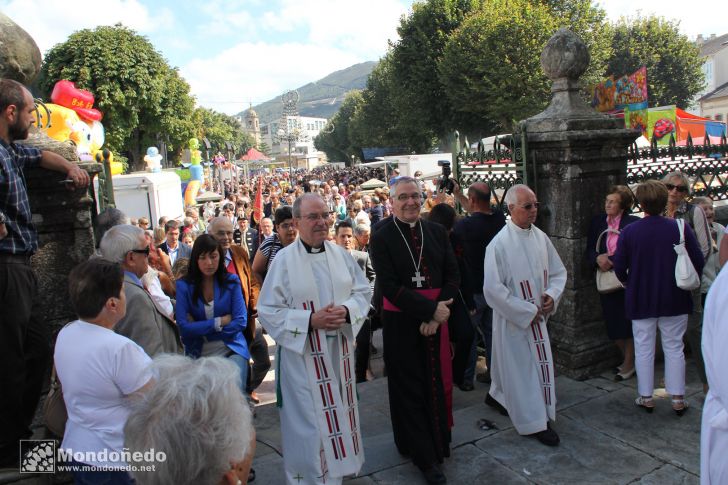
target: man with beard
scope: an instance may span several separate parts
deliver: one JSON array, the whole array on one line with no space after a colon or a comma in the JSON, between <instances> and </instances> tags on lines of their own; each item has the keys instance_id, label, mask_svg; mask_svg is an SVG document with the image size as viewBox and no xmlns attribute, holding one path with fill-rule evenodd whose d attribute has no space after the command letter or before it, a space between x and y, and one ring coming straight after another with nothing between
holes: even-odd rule
<instances>
[{"instance_id":1,"label":"man with beard","mask_svg":"<svg viewBox=\"0 0 728 485\"><path fill-rule=\"evenodd\" d=\"M410 177L399 177L391 187L394 217L380 222L370 241L370 252L377 277L377 284L383 297L382 312L385 364L387 369L391 417L395 444L401 454L411 456L415 465L421 470L428 484L446 484L446 478L439 466L450 451L450 418L446 401L446 386L452 387L452 376L443 375L441 368L441 355L446 354L449 359L449 346L446 323L450 313L449 306L458 292L460 280L457 262L445 229L440 225L420 219L421 192L416 180Z\"/></svg>"},{"instance_id":2,"label":"man with beard","mask_svg":"<svg viewBox=\"0 0 728 485\"><path fill-rule=\"evenodd\" d=\"M50 352L48 329L31 311L38 306L36 278L30 264L30 257L38 248L38 237L33 223L23 171L37 166L66 174L76 188L86 187L89 182L88 173L56 154L14 143L26 139L34 119L35 104L31 93L20 83L7 79L0 79L0 322L0 367L0 387L3 397L0 401L0 465L19 466L19 440L31 436L29 428L38 402Z\"/></svg>"}]
</instances>

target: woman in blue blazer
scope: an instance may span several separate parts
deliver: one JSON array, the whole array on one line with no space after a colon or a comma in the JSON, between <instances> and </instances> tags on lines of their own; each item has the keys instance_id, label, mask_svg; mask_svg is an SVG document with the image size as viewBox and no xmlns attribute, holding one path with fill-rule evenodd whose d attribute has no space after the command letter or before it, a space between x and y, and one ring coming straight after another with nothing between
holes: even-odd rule
<instances>
[{"instance_id":1,"label":"woman in blue blazer","mask_svg":"<svg viewBox=\"0 0 728 485\"><path fill-rule=\"evenodd\" d=\"M219 356L229 358L239 366L241 374L241 390L245 392L250 354L243 333L247 323L247 313L239 279L236 275L226 272L223 250L212 236L205 234L197 238L192 249L187 275L177 281L176 317L186 354L194 358L212 356Z\"/></svg>"},{"instance_id":2,"label":"woman in blue blazer","mask_svg":"<svg viewBox=\"0 0 728 485\"><path fill-rule=\"evenodd\" d=\"M618 185L611 188L605 199L605 211L592 219L587 240L586 257L590 265L597 271L604 271L612 269L611 257L616 250L617 233L608 233L603 236L597 252L596 244L600 234L608 229L622 231L627 225L640 220L635 216L629 215L633 202L633 195L627 186ZM635 373L634 357L635 355L631 320L627 319L625 309L625 291L622 289L608 294L600 294L603 318L606 324L608 337L615 342L623 357L623 362L617 369L615 380L619 381L631 378Z\"/></svg>"}]
</instances>

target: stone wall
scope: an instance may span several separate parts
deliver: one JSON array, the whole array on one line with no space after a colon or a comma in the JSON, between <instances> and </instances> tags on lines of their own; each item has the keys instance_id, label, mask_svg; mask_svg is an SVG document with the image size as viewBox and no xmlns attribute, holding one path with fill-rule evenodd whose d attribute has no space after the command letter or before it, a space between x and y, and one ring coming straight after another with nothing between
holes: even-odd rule
<instances>
[{"instance_id":1,"label":"stone wall","mask_svg":"<svg viewBox=\"0 0 728 485\"><path fill-rule=\"evenodd\" d=\"M610 186L626 182L627 148L640 134L638 130L624 129L622 121L595 112L581 98L578 79L589 64L589 54L581 40L569 30L561 29L549 40L541 56L542 69L553 82L551 103L543 112L519 124L518 131L526 136L526 159L529 170L528 181L541 204L536 225L549 235L567 269L568 279L558 310L549 321L549 332L556 365L559 371L573 378L582 379L595 375L618 361L616 347L608 340L601 316L601 305L595 286L595 271L585 260L586 242L590 222L593 216L603 211L603 202Z\"/></svg>"},{"instance_id":2,"label":"stone wall","mask_svg":"<svg viewBox=\"0 0 728 485\"><path fill-rule=\"evenodd\" d=\"M85 189L69 190L60 182L66 178L64 174L39 168L25 172L33 218L39 237L39 249L32 259L32 265L38 278L40 301L39 315L52 326L54 334L66 323L75 317L69 302L67 287L67 278L70 271L75 265L88 259L94 252L94 239L92 223L93 200ZM80 164L93 177L103 169L99 163Z\"/></svg>"}]
</instances>

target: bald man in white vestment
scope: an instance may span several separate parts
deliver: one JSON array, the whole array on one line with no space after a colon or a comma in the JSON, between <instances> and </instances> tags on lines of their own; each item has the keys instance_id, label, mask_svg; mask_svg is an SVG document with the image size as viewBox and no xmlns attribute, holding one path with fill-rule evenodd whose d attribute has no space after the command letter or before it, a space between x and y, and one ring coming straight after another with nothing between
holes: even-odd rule
<instances>
[{"instance_id":1,"label":"bald man in white vestment","mask_svg":"<svg viewBox=\"0 0 728 485\"><path fill-rule=\"evenodd\" d=\"M548 237L534 225L538 210L538 203L534 194L526 185L516 185L507 192L505 200L512 218L487 246L484 264L484 297L493 310L492 383L485 403L508 414L519 434L532 437L549 446L557 446L560 438L547 422L555 420L556 399L553 361L547 327L548 318L555 310L565 286L567 275L565 267Z\"/></svg>"}]
</instances>

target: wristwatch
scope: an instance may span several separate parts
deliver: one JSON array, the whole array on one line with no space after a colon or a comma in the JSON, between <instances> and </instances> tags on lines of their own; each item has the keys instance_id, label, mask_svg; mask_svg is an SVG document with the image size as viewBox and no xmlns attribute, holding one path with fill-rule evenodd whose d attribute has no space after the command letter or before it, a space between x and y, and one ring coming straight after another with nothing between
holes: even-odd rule
<instances>
[{"instance_id":1,"label":"wristwatch","mask_svg":"<svg viewBox=\"0 0 728 485\"><path fill-rule=\"evenodd\" d=\"M6 222L6 217L1 211L0 213L0 224L5 224Z\"/></svg>"}]
</instances>

